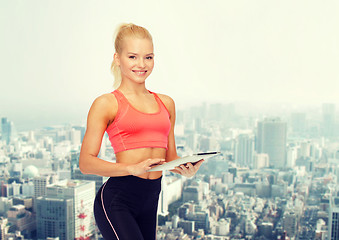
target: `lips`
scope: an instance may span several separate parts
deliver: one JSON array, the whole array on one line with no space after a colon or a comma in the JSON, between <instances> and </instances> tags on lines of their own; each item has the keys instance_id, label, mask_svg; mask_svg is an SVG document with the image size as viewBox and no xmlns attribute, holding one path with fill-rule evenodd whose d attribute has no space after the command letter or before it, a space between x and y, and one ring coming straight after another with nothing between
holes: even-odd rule
<instances>
[{"instance_id":1,"label":"lips","mask_svg":"<svg viewBox=\"0 0 339 240\"><path fill-rule=\"evenodd\" d=\"M134 73L139 76L142 76L146 74L147 70L140 71L136 70L133 70Z\"/></svg>"}]
</instances>

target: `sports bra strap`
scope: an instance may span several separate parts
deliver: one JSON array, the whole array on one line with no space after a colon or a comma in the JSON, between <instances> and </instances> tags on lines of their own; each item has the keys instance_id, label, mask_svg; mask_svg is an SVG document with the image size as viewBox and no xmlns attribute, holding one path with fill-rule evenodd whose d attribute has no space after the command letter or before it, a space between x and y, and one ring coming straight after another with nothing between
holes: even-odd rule
<instances>
[{"instance_id":1,"label":"sports bra strap","mask_svg":"<svg viewBox=\"0 0 339 240\"><path fill-rule=\"evenodd\" d=\"M166 106L158 95L159 94L157 94L153 92L149 91L151 93L155 96L155 98L159 100L159 101L166 110L170 117L170 114Z\"/></svg>"},{"instance_id":2,"label":"sports bra strap","mask_svg":"<svg viewBox=\"0 0 339 240\"><path fill-rule=\"evenodd\" d=\"M125 100L125 98L120 91L116 90L112 92L116 97L117 101L121 102Z\"/></svg>"}]
</instances>

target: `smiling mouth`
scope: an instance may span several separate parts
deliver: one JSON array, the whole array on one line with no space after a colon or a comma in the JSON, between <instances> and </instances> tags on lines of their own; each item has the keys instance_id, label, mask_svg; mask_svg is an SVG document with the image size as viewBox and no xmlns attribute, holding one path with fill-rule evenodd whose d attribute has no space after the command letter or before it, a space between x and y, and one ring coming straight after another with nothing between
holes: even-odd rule
<instances>
[{"instance_id":1,"label":"smiling mouth","mask_svg":"<svg viewBox=\"0 0 339 240\"><path fill-rule=\"evenodd\" d=\"M141 76L146 74L147 70L141 71L133 70L134 74L135 72L136 74Z\"/></svg>"}]
</instances>

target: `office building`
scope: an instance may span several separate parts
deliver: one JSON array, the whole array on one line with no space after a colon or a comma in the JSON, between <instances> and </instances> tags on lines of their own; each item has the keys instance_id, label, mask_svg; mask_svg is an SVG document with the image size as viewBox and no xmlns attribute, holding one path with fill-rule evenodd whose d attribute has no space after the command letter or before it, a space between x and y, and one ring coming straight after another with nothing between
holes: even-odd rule
<instances>
[{"instance_id":1,"label":"office building","mask_svg":"<svg viewBox=\"0 0 339 240\"><path fill-rule=\"evenodd\" d=\"M258 224L258 230L259 236L263 236L267 238L265 239L270 239L272 238L273 228L273 223L269 222L263 222Z\"/></svg>"},{"instance_id":2,"label":"office building","mask_svg":"<svg viewBox=\"0 0 339 240\"><path fill-rule=\"evenodd\" d=\"M215 230L215 235L222 236L227 236L229 234L230 230L230 219L226 219L222 218L216 223Z\"/></svg>"},{"instance_id":3,"label":"office building","mask_svg":"<svg viewBox=\"0 0 339 240\"><path fill-rule=\"evenodd\" d=\"M289 237L292 238L296 235L297 231L297 217L295 213L291 210L287 210L284 214L283 219L283 225L284 229Z\"/></svg>"},{"instance_id":4,"label":"office building","mask_svg":"<svg viewBox=\"0 0 339 240\"><path fill-rule=\"evenodd\" d=\"M73 174L74 170L79 168L79 160L80 152L78 151L73 150L69 153L71 154L70 167L72 178L73 180Z\"/></svg>"},{"instance_id":5,"label":"office building","mask_svg":"<svg viewBox=\"0 0 339 240\"><path fill-rule=\"evenodd\" d=\"M193 232L195 228L195 223L194 221L190 221L182 220L178 222L178 227L183 229L184 231L184 233L191 235Z\"/></svg>"},{"instance_id":6,"label":"office building","mask_svg":"<svg viewBox=\"0 0 339 240\"><path fill-rule=\"evenodd\" d=\"M86 131L86 127L82 126L73 126L73 129L78 130L80 131L81 135L81 143L82 141Z\"/></svg>"},{"instance_id":7,"label":"office building","mask_svg":"<svg viewBox=\"0 0 339 240\"><path fill-rule=\"evenodd\" d=\"M77 146L81 144L81 131L79 130L77 130L73 128L70 131L70 136L71 144Z\"/></svg>"},{"instance_id":8,"label":"office building","mask_svg":"<svg viewBox=\"0 0 339 240\"><path fill-rule=\"evenodd\" d=\"M184 188L183 193L183 200L184 202L195 201L193 202L197 203L202 200L202 192L198 186L188 186Z\"/></svg>"},{"instance_id":9,"label":"office building","mask_svg":"<svg viewBox=\"0 0 339 240\"><path fill-rule=\"evenodd\" d=\"M8 219L6 218L0 217L0 239L5 239L5 234L7 234L10 226L8 222Z\"/></svg>"},{"instance_id":10,"label":"office building","mask_svg":"<svg viewBox=\"0 0 339 240\"><path fill-rule=\"evenodd\" d=\"M307 141L304 141L300 143L299 153L298 158L300 157L303 158L307 158L311 156L311 142Z\"/></svg>"},{"instance_id":11,"label":"office building","mask_svg":"<svg viewBox=\"0 0 339 240\"><path fill-rule=\"evenodd\" d=\"M38 239L46 239L49 237L59 237L60 240L66 240L75 238L74 218L74 212L73 199L67 197L63 199L54 197L38 197L36 201L37 209L37 217L36 215L37 223L37 229Z\"/></svg>"},{"instance_id":12,"label":"office building","mask_svg":"<svg viewBox=\"0 0 339 240\"><path fill-rule=\"evenodd\" d=\"M32 209L33 205L33 198L31 197L20 196L18 197L14 197L13 200L13 205L22 205L26 208L24 209Z\"/></svg>"},{"instance_id":13,"label":"office building","mask_svg":"<svg viewBox=\"0 0 339 240\"><path fill-rule=\"evenodd\" d=\"M333 137L335 133L335 104L328 103L324 103L322 106L322 132L324 137Z\"/></svg>"},{"instance_id":14,"label":"office building","mask_svg":"<svg viewBox=\"0 0 339 240\"><path fill-rule=\"evenodd\" d=\"M338 240L339 238L339 197L333 197L335 198L331 198L330 203L329 215L328 226L328 240Z\"/></svg>"},{"instance_id":15,"label":"office building","mask_svg":"<svg viewBox=\"0 0 339 240\"><path fill-rule=\"evenodd\" d=\"M194 223L194 230L197 231L200 229L202 229L207 232L208 231L210 226L209 217L207 212L190 212L186 215L186 219L184 220L193 221Z\"/></svg>"},{"instance_id":16,"label":"office building","mask_svg":"<svg viewBox=\"0 0 339 240\"><path fill-rule=\"evenodd\" d=\"M296 161L298 157L298 148L294 146L288 146L286 152L287 152L286 161L286 167L288 168L292 168L296 165Z\"/></svg>"},{"instance_id":17,"label":"office building","mask_svg":"<svg viewBox=\"0 0 339 240\"><path fill-rule=\"evenodd\" d=\"M253 136L249 134L241 134L237 137L235 147L235 161L238 166L245 167L253 167L253 163L254 145L254 136Z\"/></svg>"},{"instance_id":18,"label":"office building","mask_svg":"<svg viewBox=\"0 0 339 240\"><path fill-rule=\"evenodd\" d=\"M2 118L1 121L1 130L2 136L1 140L5 141L6 144L10 144L9 143L17 138L17 133L13 122L8 120L7 118Z\"/></svg>"},{"instance_id":19,"label":"office building","mask_svg":"<svg viewBox=\"0 0 339 240\"><path fill-rule=\"evenodd\" d=\"M93 235L95 229L95 225L93 215L93 201L95 197L95 182L91 181L71 180L62 180L47 187L46 191L46 195L48 198L61 199L66 199L71 198L73 201L73 215L75 238L81 237L82 236L87 237Z\"/></svg>"},{"instance_id":20,"label":"office building","mask_svg":"<svg viewBox=\"0 0 339 240\"><path fill-rule=\"evenodd\" d=\"M46 189L50 182L49 183L50 177L47 175L43 175L45 176L40 176L34 177L33 181L34 189L34 198L41 197L39 196L44 196L46 193Z\"/></svg>"},{"instance_id":21,"label":"office building","mask_svg":"<svg viewBox=\"0 0 339 240\"><path fill-rule=\"evenodd\" d=\"M270 167L281 169L286 167L286 144L287 126L286 122L281 121L279 118L270 118L263 121L258 122L257 131L257 153L268 153L269 159Z\"/></svg>"},{"instance_id":22,"label":"office building","mask_svg":"<svg viewBox=\"0 0 339 240\"><path fill-rule=\"evenodd\" d=\"M35 229L35 225L36 225L35 221L35 217L30 211L26 210L24 205L15 205L10 208L7 212L8 222L14 226L16 231L20 231L25 237L30 238L33 236L32 233Z\"/></svg>"},{"instance_id":23,"label":"office building","mask_svg":"<svg viewBox=\"0 0 339 240\"><path fill-rule=\"evenodd\" d=\"M13 199L11 198L4 197L0 197L0 216L5 216L7 212L13 205Z\"/></svg>"},{"instance_id":24,"label":"office building","mask_svg":"<svg viewBox=\"0 0 339 240\"><path fill-rule=\"evenodd\" d=\"M264 153L257 154L257 152L254 156L253 168L256 169L266 168L269 167L269 158L268 154Z\"/></svg>"}]
</instances>

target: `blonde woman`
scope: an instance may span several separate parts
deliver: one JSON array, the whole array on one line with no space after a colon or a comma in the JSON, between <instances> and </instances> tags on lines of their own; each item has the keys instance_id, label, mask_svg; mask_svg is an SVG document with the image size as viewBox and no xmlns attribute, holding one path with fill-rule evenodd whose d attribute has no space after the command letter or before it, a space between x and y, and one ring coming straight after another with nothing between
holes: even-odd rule
<instances>
[{"instance_id":1,"label":"blonde woman","mask_svg":"<svg viewBox=\"0 0 339 240\"><path fill-rule=\"evenodd\" d=\"M110 177L102 186L98 192L94 204L94 214L97 225L102 234L104 239L137 240L141 239L148 240L156 239L156 225L158 198L161 190L161 183L162 171L148 172L153 166L179 158L177 154L174 135L175 113L175 105L173 100L168 96L161 94L157 94L146 89L145 81L152 72L154 65L153 41L151 35L145 28L132 24L123 24L118 29L115 41L115 52L111 68L115 78L114 86L116 90L111 93L101 95L94 101L89 111L87 122L87 129L83 141L79 160L80 170L85 174L93 174ZM116 163L107 162L97 157L100 149L102 139L106 130L116 156ZM203 160L194 165L189 163L176 168L173 172L189 177L193 176L198 170Z\"/></svg>"}]
</instances>

